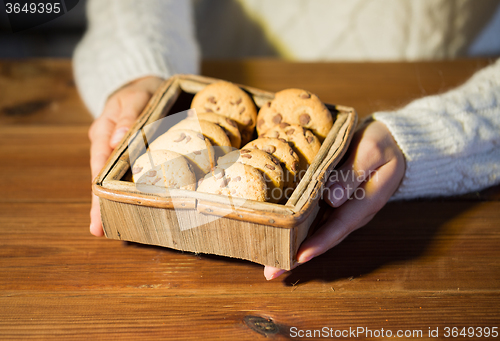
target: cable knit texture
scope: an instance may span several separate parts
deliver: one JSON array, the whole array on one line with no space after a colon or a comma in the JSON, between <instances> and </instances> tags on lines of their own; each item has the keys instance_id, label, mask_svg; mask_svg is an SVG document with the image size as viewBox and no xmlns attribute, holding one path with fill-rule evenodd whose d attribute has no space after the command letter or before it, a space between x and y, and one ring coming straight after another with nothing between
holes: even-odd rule
<instances>
[{"instance_id":1,"label":"cable knit texture","mask_svg":"<svg viewBox=\"0 0 500 341\"><path fill-rule=\"evenodd\" d=\"M453 90L441 95L427 97L414 101L402 109L394 112L381 112L373 114L373 118L386 124L405 155L407 168L405 178L392 199L401 199L458 194L479 190L500 182L500 59L496 63L478 72L465 84Z\"/></svg>"},{"instance_id":2,"label":"cable knit texture","mask_svg":"<svg viewBox=\"0 0 500 341\"><path fill-rule=\"evenodd\" d=\"M84 101L93 115L97 117L102 111L109 95L130 81L146 76L156 76L167 78L176 73L198 73L199 55L195 37L193 20L189 1L163 0L89 0L87 10L89 25L87 32L74 53L74 70L76 82Z\"/></svg>"}]
</instances>

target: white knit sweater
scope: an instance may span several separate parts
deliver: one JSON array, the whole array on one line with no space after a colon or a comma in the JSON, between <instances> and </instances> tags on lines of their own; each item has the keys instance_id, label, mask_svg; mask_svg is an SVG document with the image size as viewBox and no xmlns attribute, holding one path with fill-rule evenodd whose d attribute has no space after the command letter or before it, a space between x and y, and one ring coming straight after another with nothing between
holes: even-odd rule
<instances>
[{"instance_id":1,"label":"white knit sweater","mask_svg":"<svg viewBox=\"0 0 500 341\"><path fill-rule=\"evenodd\" d=\"M140 77L151 75L167 78L175 73L198 73L200 52L205 57L278 56L294 60L425 60L465 56L474 38L487 21L485 17L494 12L498 2L466 0L424 0L414 1L392 0L317 0L313 1L291 0L242 0L238 1L178 0L88 0L89 27L74 56L75 78L83 99L93 114L99 115L108 96L121 86ZM394 199L457 194L479 190L500 182L500 60L493 65L479 72L464 85L445 94L420 99L395 112L374 113L374 118L385 123L393 134L406 157L407 169L404 180L395 195ZM489 47L500 50L500 38Z\"/></svg>"}]
</instances>

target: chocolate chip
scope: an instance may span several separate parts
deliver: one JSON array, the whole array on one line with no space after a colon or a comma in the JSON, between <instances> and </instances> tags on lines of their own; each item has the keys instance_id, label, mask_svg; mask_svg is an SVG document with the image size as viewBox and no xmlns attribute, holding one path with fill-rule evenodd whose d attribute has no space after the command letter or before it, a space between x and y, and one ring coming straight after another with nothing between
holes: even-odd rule
<instances>
[{"instance_id":1,"label":"chocolate chip","mask_svg":"<svg viewBox=\"0 0 500 341\"><path fill-rule=\"evenodd\" d=\"M268 146L263 149L263 150L271 154L275 152L276 151L276 147L274 146Z\"/></svg>"},{"instance_id":2,"label":"chocolate chip","mask_svg":"<svg viewBox=\"0 0 500 341\"><path fill-rule=\"evenodd\" d=\"M279 138L277 139L283 142L288 142L286 140L282 138Z\"/></svg>"},{"instance_id":3,"label":"chocolate chip","mask_svg":"<svg viewBox=\"0 0 500 341\"><path fill-rule=\"evenodd\" d=\"M282 119L282 115L278 113L279 114L277 114L272 118L272 122L275 124L277 124L281 123Z\"/></svg>"},{"instance_id":4,"label":"chocolate chip","mask_svg":"<svg viewBox=\"0 0 500 341\"><path fill-rule=\"evenodd\" d=\"M146 176L151 177L153 177L157 175L157 171L155 170L151 170L147 172L146 175Z\"/></svg>"},{"instance_id":5,"label":"chocolate chip","mask_svg":"<svg viewBox=\"0 0 500 341\"><path fill-rule=\"evenodd\" d=\"M267 103L268 108L269 107L271 107L271 103L269 100Z\"/></svg>"},{"instance_id":6,"label":"chocolate chip","mask_svg":"<svg viewBox=\"0 0 500 341\"><path fill-rule=\"evenodd\" d=\"M290 151L290 155L294 156L294 152L291 148Z\"/></svg>"},{"instance_id":7,"label":"chocolate chip","mask_svg":"<svg viewBox=\"0 0 500 341\"><path fill-rule=\"evenodd\" d=\"M309 115L310 114L304 113L299 116L299 122L301 125L305 125L309 123L311 119Z\"/></svg>"},{"instance_id":8,"label":"chocolate chip","mask_svg":"<svg viewBox=\"0 0 500 341\"><path fill-rule=\"evenodd\" d=\"M200 133L197 133L196 135L199 139L204 140L204 135Z\"/></svg>"},{"instance_id":9,"label":"chocolate chip","mask_svg":"<svg viewBox=\"0 0 500 341\"><path fill-rule=\"evenodd\" d=\"M226 187L227 187L228 184L226 179L223 179L220 186L221 188Z\"/></svg>"},{"instance_id":10,"label":"chocolate chip","mask_svg":"<svg viewBox=\"0 0 500 341\"><path fill-rule=\"evenodd\" d=\"M193 153L196 155L201 155L201 151L194 151Z\"/></svg>"},{"instance_id":11,"label":"chocolate chip","mask_svg":"<svg viewBox=\"0 0 500 341\"><path fill-rule=\"evenodd\" d=\"M227 123L232 126L235 127L237 127L237 124L232 120L228 118L226 118Z\"/></svg>"},{"instance_id":12,"label":"chocolate chip","mask_svg":"<svg viewBox=\"0 0 500 341\"><path fill-rule=\"evenodd\" d=\"M243 112L247 109L244 107L242 107L239 113L240 115L244 113Z\"/></svg>"},{"instance_id":13,"label":"chocolate chip","mask_svg":"<svg viewBox=\"0 0 500 341\"><path fill-rule=\"evenodd\" d=\"M132 168L132 173L135 174L136 174L142 171L143 169L143 167L136 166Z\"/></svg>"},{"instance_id":14,"label":"chocolate chip","mask_svg":"<svg viewBox=\"0 0 500 341\"><path fill-rule=\"evenodd\" d=\"M314 140L313 136L309 136L307 137L307 141L310 145Z\"/></svg>"},{"instance_id":15,"label":"chocolate chip","mask_svg":"<svg viewBox=\"0 0 500 341\"><path fill-rule=\"evenodd\" d=\"M271 170L275 170L275 166L268 164L266 164L265 167Z\"/></svg>"},{"instance_id":16,"label":"chocolate chip","mask_svg":"<svg viewBox=\"0 0 500 341\"><path fill-rule=\"evenodd\" d=\"M157 182L161 180L161 177L157 177L152 183L153 185L157 183Z\"/></svg>"},{"instance_id":17,"label":"chocolate chip","mask_svg":"<svg viewBox=\"0 0 500 341\"><path fill-rule=\"evenodd\" d=\"M216 111L220 111L220 107L218 106L216 109Z\"/></svg>"},{"instance_id":18,"label":"chocolate chip","mask_svg":"<svg viewBox=\"0 0 500 341\"><path fill-rule=\"evenodd\" d=\"M251 126L253 124L253 120L251 118L247 118L246 120L245 118L244 124L247 126Z\"/></svg>"},{"instance_id":19,"label":"chocolate chip","mask_svg":"<svg viewBox=\"0 0 500 341\"><path fill-rule=\"evenodd\" d=\"M286 133L286 135L292 135L293 134L295 130L292 128L293 129L290 129L284 133Z\"/></svg>"},{"instance_id":20,"label":"chocolate chip","mask_svg":"<svg viewBox=\"0 0 500 341\"><path fill-rule=\"evenodd\" d=\"M279 165L279 161L274 157L272 157L272 161L277 165Z\"/></svg>"},{"instance_id":21,"label":"chocolate chip","mask_svg":"<svg viewBox=\"0 0 500 341\"><path fill-rule=\"evenodd\" d=\"M188 143L191 139L192 138L188 135L187 137L186 135L186 143Z\"/></svg>"},{"instance_id":22,"label":"chocolate chip","mask_svg":"<svg viewBox=\"0 0 500 341\"><path fill-rule=\"evenodd\" d=\"M289 126L291 124L285 123L287 122L284 122L280 123L279 127L283 129Z\"/></svg>"},{"instance_id":23,"label":"chocolate chip","mask_svg":"<svg viewBox=\"0 0 500 341\"><path fill-rule=\"evenodd\" d=\"M239 100L236 101L236 105L240 105L238 104L242 103L242 98L241 97L237 99Z\"/></svg>"},{"instance_id":24,"label":"chocolate chip","mask_svg":"<svg viewBox=\"0 0 500 341\"><path fill-rule=\"evenodd\" d=\"M299 164L296 160L292 165L292 169L293 171L297 171L299 166Z\"/></svg>"},{"instance_id":25,"label":"chocolate chip","mask_svg":"<svg viewBox=\"0 0 500 341\"><path fill-rule=\"evenodd\" d=\"M181 133L179 137L175 140L172 142L180 142L186 138L186 134L185 133Z\"/></svg>"},{"instance_id":26,"label":"chocolate chip","mask_svg":"<svg viewBox=\"0 0 500 341\"><path fill-rule=\"evenodd\" d=\"M260 129L265 123L265 122L262 118L258 120L257 125L259 128Z\"/></svg>"},{"instance_id":27,"label":"chocolate chip","mask_svg":"<svg viewBox=\"0 0 500 341\"><path fill-rule=\"evenodd\" d=\"M242 154L241 157L251 159L252 157L252 155L248 154Z\"/></svg>"},{"instance_id":28,"label":"chocolate chip","mask_svg":"<svg viewBox=\"0 0 500 341\"><path fill-rule=\"evenodd\" d=\"M239 176L236 177L232 180L235 182L241 181L241 177Z\"/></svg>"},{"instance_id":29,"label":"chocolate chip","mask_svg":"<svg viewBox=\"0 0 500 341\"><path fill-rule=\"evenodd\" d=\"M213 110L211 108L207 107L205 107L205 111L208 112L213 112Z\"/></svg>"},{"instance_id":30,"label":"chocolate chip","mask_svg":"<svg viewBox=\"0 0 500 341\"><path fill-rule=\"evenodd\" d=\"M216 101L214 96L211 96L207 98L207 101L211 103L215 104L218 102Z\"/></svg>"},{"instance_id":31,"label":"chocolate chip","mask_svg":"<svg viewBox=\"0 0 500 341\"><path fill-rule=\"evenodd\" d=\"M248 149L243 149L239 152L244 153L249 153L252 151Z\"/></svg>"},{"instance_id":32,"label":"chocolate chip","mask_svg":"<svg viewBox=\"0 0 500 341\"><path fill-rule=\"evenodd\" d=\"M303 94L302 95L301 93L300 98L304 99L308 99L312 97L311 96L309 93L305 93Z\"/></svg>"}]
</instances>

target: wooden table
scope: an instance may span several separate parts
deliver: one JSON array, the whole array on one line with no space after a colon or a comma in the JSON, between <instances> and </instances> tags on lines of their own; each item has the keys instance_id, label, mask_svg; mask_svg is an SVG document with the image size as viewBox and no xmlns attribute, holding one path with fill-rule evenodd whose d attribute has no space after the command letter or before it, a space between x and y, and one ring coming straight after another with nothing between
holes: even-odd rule
<instances>
[{"instance_id":1,"label":"wooden table","mask_svg":"<svg viewBox=\"0 0 500 341\"><path fill-rule=\"evenodd\" d=\"M91 118L78 97L73 80L70 61L61 60L0 61L0 198L0 339L127 339L256 340L265 338L263 327L270 339L287 339L315 329L337 334L358 328L369 328L375 340L377 333L420 330L424 337L437 328L441 339L449 327L500 327L500 187L456 198L390 203L378 214L373 221L326 254L272 282L265 281L261 265L209 255L199 255L93 237L88 233L90 198L89 143L86 135ZM491 62L487 59L429 63L337 63L299 64L268 60L250 60L239 62L204 62L204 74L274 91L287 87L302 87L316 93L326 102L354 106L362 117L376 110L396 108L420 96L441 92L463 82L475 71ZM260 322L248 316L263 317ZM360 333L360 340L371 335Z\"/></svg>"}]
</instances>

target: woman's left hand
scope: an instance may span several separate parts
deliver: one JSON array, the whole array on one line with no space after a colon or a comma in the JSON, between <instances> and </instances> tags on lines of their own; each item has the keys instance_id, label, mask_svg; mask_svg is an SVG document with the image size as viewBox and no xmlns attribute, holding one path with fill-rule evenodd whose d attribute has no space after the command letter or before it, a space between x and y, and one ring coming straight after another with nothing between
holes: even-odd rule
<instances>
[{"instance_id":1,"label":"woman's left hand","mask_svg":"<svg viewBox=\"0 0 500 341\"><path fill-rule=\"evenodd\" d=\"M338 169L332 172L325 186L323 198L334 209L324 224L312 235L301 244L297 254L297 266L303 264L336 246L352 232L368 223L387 202L400 185L405 173L405 160L402 152L387 127L381 122L371 121L356 132L348 152L349 156L346 162ZM286 271L266 265L264 272L267 281L276 278Z\"/></svg>"}]
</instances>

